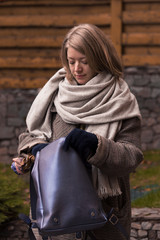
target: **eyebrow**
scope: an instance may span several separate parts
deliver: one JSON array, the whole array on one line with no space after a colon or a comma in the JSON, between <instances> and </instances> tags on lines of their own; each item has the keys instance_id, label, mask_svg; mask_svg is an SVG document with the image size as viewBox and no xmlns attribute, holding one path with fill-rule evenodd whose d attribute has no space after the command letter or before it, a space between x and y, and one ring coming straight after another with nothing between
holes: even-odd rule
<instances>
[{"instance_id":1,"label":"eyebrow","mask_svg":"<svg viewBox=\"0 0 160 240\"><path fill-rule=\"evenodd\" d=\"M70 59L74 60L76 59L72 57L68 57L68 59ZM80 60L85 59L87 58L85 57L81 57L83 58L79 58Z\"/></svg>"}]
</instances>

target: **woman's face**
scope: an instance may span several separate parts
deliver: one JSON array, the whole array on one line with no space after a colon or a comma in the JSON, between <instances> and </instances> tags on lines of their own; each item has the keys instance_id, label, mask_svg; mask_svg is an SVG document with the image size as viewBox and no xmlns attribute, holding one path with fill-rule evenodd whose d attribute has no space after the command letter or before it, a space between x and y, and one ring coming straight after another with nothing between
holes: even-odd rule
<instances>
[{"instance_id":1,"label":"woman's face","mask_svg":"<svg viewBox=\"0 0 160 240\"><path fill-rule=\"evenodd\" d=\"M75 48L69 47L67 53L67 57L69 65L69 66L71 73L75 79L78 83L78 84L83 85L85 84L96 75L96 72L93 70L92 70L87 61L87 60L86 56L74 49Z\"/></svg>"}]
</instances>

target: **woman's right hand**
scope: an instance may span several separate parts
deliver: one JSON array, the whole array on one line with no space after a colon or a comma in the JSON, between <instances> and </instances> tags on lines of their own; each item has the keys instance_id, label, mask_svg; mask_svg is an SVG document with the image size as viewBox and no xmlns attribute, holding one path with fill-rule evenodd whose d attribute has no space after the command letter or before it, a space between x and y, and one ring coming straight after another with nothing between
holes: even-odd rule
<instances>
[{"instance_id":1,"label":"woman's right hand","mask_svg":"<svg viewBox=\"0 0 160 240\"><path fill-rule=\"evenodd\" d=\"M23 156L20 156L12 159L11 169L18 175L22 175L30 171L31 168L34 162L35 158L33 155L29 154L23 154Z\"/></svg>"}]
</instances>

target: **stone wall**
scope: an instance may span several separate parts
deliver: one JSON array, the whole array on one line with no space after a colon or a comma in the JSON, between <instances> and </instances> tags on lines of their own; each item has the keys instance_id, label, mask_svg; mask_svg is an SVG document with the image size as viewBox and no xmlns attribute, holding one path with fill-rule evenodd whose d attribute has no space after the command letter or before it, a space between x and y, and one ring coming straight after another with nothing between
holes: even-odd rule
<instances>
[{"instance_id":1,"label":"stone wall","mask_svg":"<svg viewBox=\"0 0 160 240\"><path fill-rule=\"evenodd\" d=\"M160 240L160 209L158 208L144 208L136 209L138 208L133 208L132 211L132 218L131 231L131 235L130 240Z\"/></svg>"},{"instance_id":2,"label":"stone wall","mask_svg":"<svg viewBox=\"0 0 160 240\"><path fill-rule=\"evenodd\" d=\"M125 69L125 79L130 87L132 92L136 97L138 101L142 116L143 119L142 124L142 149L145 150L160 149L160 67L156 66L154 67L140 67L138 68L134 67L130 67Z\"/></svg>"},{"instance_id":3,"label":"stone wall","mask_svg":"<svg viewBox=\"0 0 160 240\"><path fill-rule=\"evenodd\" d=\"M6 163L10 163L13 156L17 155L17 148L18 138L19 134L25 130L26 126L25 127L25 122L26 116L31 104L33 101L38 92L38 90L33 89L29 90L15 89L0 89L0 162Z\"/></svg>"},{"instance_id":4,"label":"stone wall","mask_svg":"<svg viewBox=\"0 0 160 240\"><path fill-rule=\"evenodd\" d=\"M143 119L142 126L142 146L143 150L152 149L160 149L160 84L160 67L144 67L138 68L134 67L130 67L125 69L125 78L131 89L137 98L139 104ZM28 111L31 104L38 92L38 89L0 89L0 162L10 163L13 156L17 155L17 142L18 136L21 132L25 130L25 119Z\"/></svg>"}]
</instances>

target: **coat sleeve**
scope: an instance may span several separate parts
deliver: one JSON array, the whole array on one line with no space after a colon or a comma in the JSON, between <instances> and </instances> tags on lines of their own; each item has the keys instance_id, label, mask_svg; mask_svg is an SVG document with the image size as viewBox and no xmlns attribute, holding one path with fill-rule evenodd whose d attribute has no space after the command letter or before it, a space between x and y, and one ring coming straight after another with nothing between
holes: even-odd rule
<instances>
[{"instance_id":1,"label":"coat sleeve","mask_svg":"<svg viewBox=\"0 0 160 240\"><path fill-rule=\"evenodd\" d=\"M20 155L22 153L30 153L31 150L34 145L44 143L48 143L45 140L38 138L32 134L29 133L27 129L26 130L26 131L20 134L19 137L18 151L18 155Z\"/></svg>"},{"instance_id":2,"label":"coat sleeve","mask_svg":"<svg viewBox=\"0 0 160 240\"><path fill-rule=\"evenodd\" d=\"M140 148L141 142L140 144L141 132L141 123L139 119L137 118L133 118L131 119L123 120L121 129L117 134L114 141L109 139L107 139L99 135L97 135L98 141L98 145L97 150L95 155L88 160L89 163L99 168L104 174L118 176L123 176L130 173L131 172L133 172L143 159L143 154Z\"/></svg>"}]
</instances>

